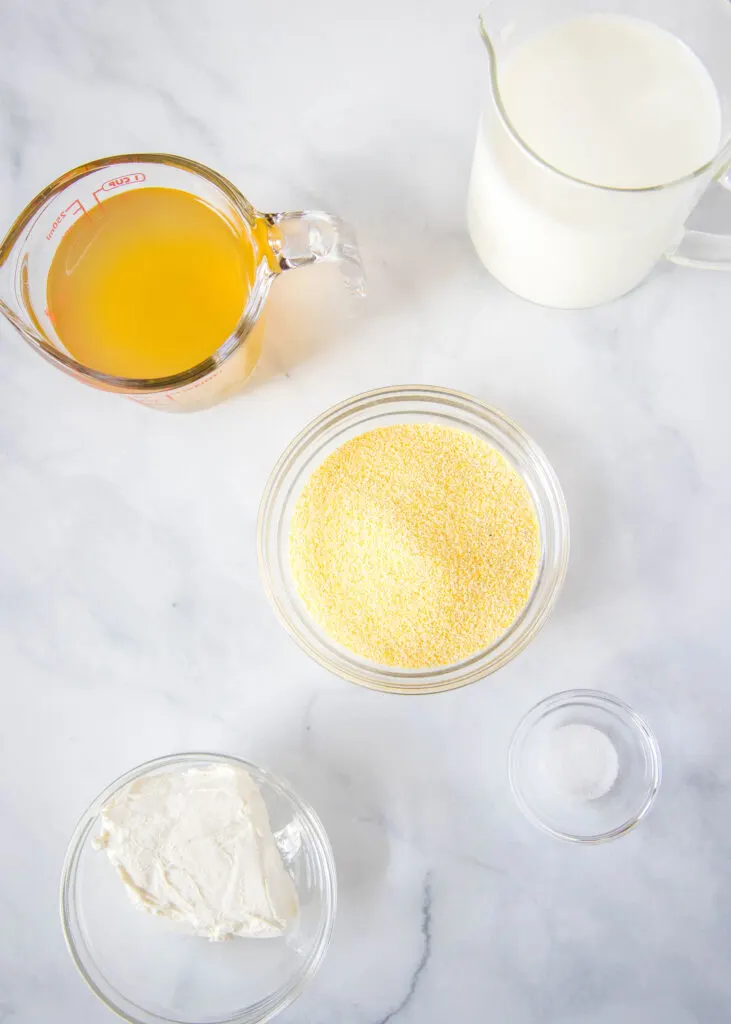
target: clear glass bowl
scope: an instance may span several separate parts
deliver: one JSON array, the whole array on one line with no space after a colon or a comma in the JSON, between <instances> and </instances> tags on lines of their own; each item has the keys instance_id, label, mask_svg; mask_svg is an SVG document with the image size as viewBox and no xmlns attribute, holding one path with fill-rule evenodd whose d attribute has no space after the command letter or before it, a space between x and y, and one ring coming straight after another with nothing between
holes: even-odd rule
<instances>
[{"instance_id":1,"label":"clear glass bowl","mask_svg":"<svg viewBox=\"0 0 731 1024\"><path fill-rule=\"evenodd\" d=\"M329 944L336 911L336 874L331 847L319 819L288 785L263 769L234 757L203 752L167 756L144 764L115 781L97 797L80 820L69 845L61 883L61 915L66 941L77 968L98 997L130 1024L255 1024L268 1020L291 1003L317 971ZM134 907L105 853L94 849L91 842L99 832L99 814L104 804L130 781L165 770L205 766L216 762L245 767L261 791L284 862L295 883L300 903L299 917L284 937L269 939L238 938L216 943L183 933Z\"/></svg>"},{"instance_id":2,"label":"clear glass bowl","mask_svg":"<svg viewBox=\"0 0 731 1024\"><path fill-rule=\"evenodd\" d=\"M577 843L597 844L626 834L643 819L654 802L661 781L661 759L657 741L644 719L625 703L609 694L588 690L573 690L556 694L541 701L526 714L517 727L509 748L508 767L511 789L520 808L530 821L552 836ZM559 728L576 724L591 725L610 739L617 755L618 769L616 780L608 791L595 799L581 800L562 794L546 775L546 746Z\"/></svg>"},{"instance_id":3,"label":"clear glass bowl","mask_svg":"<svg viewBox=\"0 0 731 1024\"><path fill-rule=\"evenodd\" d=\"M504 666L533 639L551 611L565 577L569 551L568 514L559 482L544 454L520 428L500 412L467 395L437 387L407 386L385 388L358 395L335 406L308 425L291 443L273 469L261 501L258 525L258 555L264 587L283 625L307 654L328 670L348 680L377 690L407 694L429 693L453 689L474 682ZM458 663L433 669L411 670L388 667L364 659L331 640L309 615L297 592L290 569L288 540L291 516L300 493L312 472L329 454L351 438L372 429L406 421L448 425L474 433L498 450L512 465L526 483L534 503L540 527L541 558L537 579L526 607L510 628L489 647Z\"/></svg>"}]
</instances>

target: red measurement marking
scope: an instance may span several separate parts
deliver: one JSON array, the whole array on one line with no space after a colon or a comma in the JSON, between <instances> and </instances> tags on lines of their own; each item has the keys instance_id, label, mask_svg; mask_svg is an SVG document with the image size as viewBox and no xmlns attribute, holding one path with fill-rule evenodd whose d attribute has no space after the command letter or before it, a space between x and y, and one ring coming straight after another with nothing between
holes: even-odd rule
<instances>
[{"instance_id":1,"label":"red measurement marking","mask_svg":"<svg viewBox=\"0 0 731 1024\"><path fill-rule=\"evenodd\" d=\"M201 386L208 383L208 382L222 373L222 368L218 368L203 378L187 386L185 390L194 390Z\"/></svg>"},{"instance_id":2,"label":"red measurement marking","mask_svg":"<svg viewBox=\"0 0 731 1024\"><path fill-rule=\"evenodd\" d=\"M54 221L49 232L46 236L47 240L50 240L59 227L68 216L73 217L80 213L86 213L85 208L81 201L77 199L72 202L68 207L61 211Z\"/></svg>"},{"instance_id":3,"label":"red measurement marking","mask_svg":"<svg viewBox=\"0 0 731 1024\"><path fill-rule=\"evenodd\" d=\"M128 175L124 175L116 178L110 179L103 183L101 187L92 193L97 203L102 203L98 195L103 192L109 192L117 188L128 185L140 183L146 180L146 174L139 172Z\"/></svg>"}]
</instances>

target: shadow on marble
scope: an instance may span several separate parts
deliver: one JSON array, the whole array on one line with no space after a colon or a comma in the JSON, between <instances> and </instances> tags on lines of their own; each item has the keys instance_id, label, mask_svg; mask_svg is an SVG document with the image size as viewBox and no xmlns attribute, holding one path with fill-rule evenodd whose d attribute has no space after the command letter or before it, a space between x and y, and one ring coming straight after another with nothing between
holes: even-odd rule
<instances>
[{"instance_id":1,"label":"shadow on marble","mask_svg":"<svg viewBox=\"0 0 731 1024\"><path fill-rule=\"evenodd\" d=\"M532 435L540 440L540 445L554 468L564 493L568 510L571 548L567 576L556 607L558 615L570 614L602 604L609 589L617 585L613 581L616 571L612 563L612 554L616 549L617 539L613 534L616 516L612 517L613 492L592 449L590 439L570 429L568 421L562 422L558 406L537 408L534 394L524 419L521 408L511 410L520 423L529 422Z\"/></svg>"},{"instance_id":2,"label":"shadow on marble","mask_svg":"<svg viewBox=\"0 0 731 1024\"><path fill-rule=\"evenodd\" d=\"M369 907L376 901L390 862L390 843L387 824L378 809L383 803L380 793L381 783L373 776L364 774L359 763L355 772L346 761L335 768L314 754L307 741L308 732L306 727L304 743L288 745L284 740L282 747L271 746L267 752L266 762L291 783L302 797L310 803L321 820L332 845L336 865L338 884L338 922L347 929L360 927L368 917Z\"/></svg>"},{"instance_id":3,"label":"shadow on marble","mask_svg":"<svg viewBox=\"0 0 731 1024\"><path fill-rule=\"evenodd\" d=\"M338 266L333 264L320 264L284 274L275 280L265 306L265 337L260 360L246 390L256 389L278 377L289 377L296 367L325 352L339 340L347 336L360 312L364 300L347 294Z\"/></svg>"},{"instance_id":4,"label":"shadow on marble","mask_svg":"<svg viewBox=\"0 0 731 1024\"><path fill-rule=\"evenodd\" d=\"M399 177L392 164L369 157L351 165L330 164L322 196L348 196L344 209L335 201L337 209L355 229L365 272L367 293L364 299L348 295L336 264L322 264L282 275L274 284L266 306L267 330L263 353L250 387L258 387L275 376L288 375L298 365L348 337L364 319L370 322L428 306L437 292L449 290L452 282L469 277L480 278L486 275L475 254L467 230L461 199L458 206L443 202L438 194L442 190L444 176L453 170L450 160L443 175L435 164L448 150L446 141L430 136L421 143L422 154L413 154L414 164L424 163L433 169L426 184ZM331 201L319 195L308 197L312 205L330 209ZM390 148L384 144L382 151L386 155Z\"/></svg>"},{"instance_id":5,"label":"shadow on marble","mask_svg":"<svg viewBox=\"0 0 731 1024\"><path fill-rule=\"evenodd\" d=\"M335 194L348 194L347 216L356 229L368 280L369 316L388 316L406 310L415 310L429 303L436 292L449 290L451 283L485 275L468 236L465 210L467 183L466 174L463 193L453 188L454 162L451 140L432 131L410 142L410 168L429 168L426 175L404 175L387 159L394 140L370 148L368 154L354 166L334 167L330 173ZM382 158L371 155L380 151Z\"/></svg>"}]
</instances>

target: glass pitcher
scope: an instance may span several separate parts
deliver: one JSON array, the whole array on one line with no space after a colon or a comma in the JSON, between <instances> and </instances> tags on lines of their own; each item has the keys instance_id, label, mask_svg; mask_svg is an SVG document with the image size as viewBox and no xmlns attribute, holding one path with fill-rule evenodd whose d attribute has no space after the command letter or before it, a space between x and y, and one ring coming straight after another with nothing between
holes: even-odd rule
<instances>
[{"instance_id":1,"label":"glass pitcher","mask_svg":"<svg viewBox=\"0 0 731 1024\"><path fill-rule=\"evenodd\" d=\"M685 222L701 195L713 180L731 190L731 3L725 0L578 0L495 0L485 8L480 24L489 72L470 181L467 213L470 236L483 263L497 279L516 294L543 305L567 308L588 307L611 300L636 287L662 257L683 265L731 270L731 237L685 229ZM512 124L501 93L501 68L524 42L560 22L586 15L625 15L660 26L689 47L705 67L720 98L722 133L715 157L682 178L639 188L617 188L588 183L562 172L529 147Z\"/></svg>"},{"instance_id":2,"label":"glass pitcher","mask_svg":"<svg viewBox=\"0 0 731 1024\"><path fill-rule=\"evenodd\" d=\"M184 158L162 154L134 154L95 160L63 175L34 198L16 220L0 247L0 311L34 349L58 368L95 388L122 394L148 406L173 411L187 411L206 407L224 400L241 388L256 364L262 347L264 302L272 282L279 272L322 261L339 261L350 289L362 294L363 278L354 233L341 221L322 212L259 213L229 181L208 167ZM222 214L252 249L256 267L254 281L236 329L208 359L168 378L132 379L111 376L77 362L65 349L56 332L48 308L46 291L49 268L62 238L74 222L99 203L126 190L153 187L179 189L199 198Z\"/></svg>"}]
</instances>

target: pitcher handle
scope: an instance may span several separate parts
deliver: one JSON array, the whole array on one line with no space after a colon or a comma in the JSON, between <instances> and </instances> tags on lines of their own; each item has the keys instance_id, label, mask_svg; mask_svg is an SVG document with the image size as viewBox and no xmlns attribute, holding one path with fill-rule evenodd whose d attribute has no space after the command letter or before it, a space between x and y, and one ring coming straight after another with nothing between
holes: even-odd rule
<instances>
[{"instance_id":1,"label":"pitcher handle","mask_svg":"<svg viewBox=\"0 0 731 1024\"><path fill-rule=\"evenodd\" d=\"M665 254L666 258L677 264L704 269L731 270L731 235L689 229L684 231L678 240ZM731 191L731 165L715 178L716 183Z\"/></svg>"},{"instance_id":2,"label":"pitcher handle","mask_svg":"<svg viewBox=\"0 0 731 1024\"><path fill-rule=\"evenodd\" d=\"M278 270L284 271L319 262L339 262L348 289L354 294L365 295L365 280L355 234L350 226L338 218L319 211L297 211L285 213L265 214L264 218L269 226L269 242Z\"/></svg>"}]
</instances>

